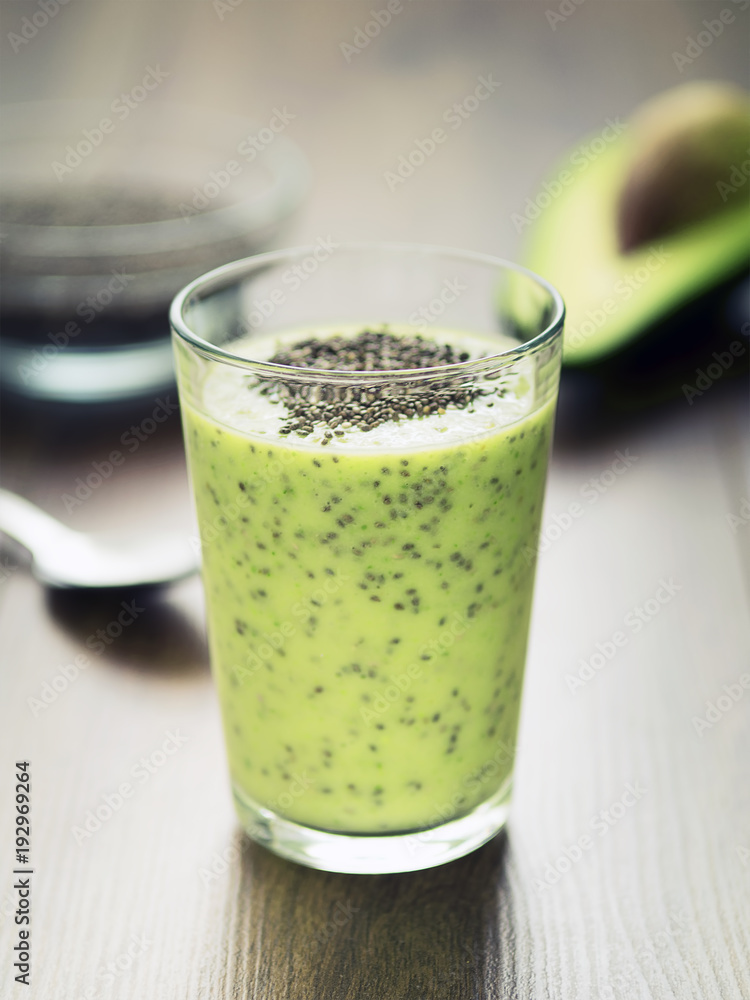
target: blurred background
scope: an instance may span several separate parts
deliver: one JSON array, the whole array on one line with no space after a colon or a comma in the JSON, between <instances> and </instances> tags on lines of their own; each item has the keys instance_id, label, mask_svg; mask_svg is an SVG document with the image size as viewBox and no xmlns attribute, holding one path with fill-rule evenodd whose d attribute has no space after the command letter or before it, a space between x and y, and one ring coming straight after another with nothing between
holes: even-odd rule
<instances>
[{"instance_id":1,"label":"blurred background","mask_svg":"<svg viewBox=\"0 0 750 1000\"><path fill-rule=\"evenodd\" d=\"M648 96L693 78L719 78L747 84L747 14L743 3L726 2L735 19L700 55L678 66L674 58L717 12L716 2L551 3L402 1L386 26L365 27L386 3L200 0L185 3L68 1L28 40L22 34L29 3L4 3L3 102L92 98L109 104L138 84L150 68L159 67L164 77L141 104L176 100L216 113L242 115L259 126L267 125L277 108L289 112L283 133L298 143L310 161L314 180L307 205L288 238L309 241L330 230L340 239L400 239L453 244L514 257L520 238L511 220L563 153L580 138L603 127L607 118L625 117ZM408 183L389 191L384 174L395 169L398 157L442 123L443 112L473 92L481 74L501 84ZM96 123L83 118L71 129L70 141ZM23 38L15 52L7 37L12 32ZM560 6L570 14L553 17Z\"/></svg>"}]
</instances>

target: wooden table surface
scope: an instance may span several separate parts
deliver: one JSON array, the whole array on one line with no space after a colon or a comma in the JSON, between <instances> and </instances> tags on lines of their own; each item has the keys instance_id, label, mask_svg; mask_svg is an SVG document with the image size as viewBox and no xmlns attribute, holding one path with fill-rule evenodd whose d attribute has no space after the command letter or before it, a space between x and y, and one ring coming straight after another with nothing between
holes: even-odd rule
<instances>
[{"instance_id":1,"label":"wooden table surface","mask_svg":"<svg viewBox=\"0 0 750 1000\"><path fill-rule=\"evenodd\" d=\"M511 818L506 832L470 857L432 871L383 878L316 873L276 858L240 835L230 799L218 711L207 662L200 585L197 578L157 594L80 595L48 593L31 577L16 548L4 548L0 584L1 996L39 1000L212 1000L254 998L429 1000L486 998L742 1000L750 995L750 693L740 681L748 673L750 492L745 385L722 378L690 406L685 400L614 423L581 420L568 383L550 472ZM5 42L27 6L4 14L5 98L96 95L111 98L154 61L170 72L169 95L265 119L285 105L297 116L287 130L312 161L314 189L285 242L314 242L317 237L420 240L515 256L519 238L510 218L536 193L549 163L577 138L683 78L714 75L741 81L750 14L726 0L736 19L681 75L673 58L719 6L701 2L567 5L563 21L549 19L547 3L407 3L369 44L347 60L342 48L384 3L244 3L219 11L209 3L89 4L72 1L16 53ZM166 421L83 503L66 511L63 499L156 404L142 400L126 412L58 411L3 402L3 482L80 530L153 527L189 533L193 521L177 414ZM11 830L15 762L29 759L32 779L32 986L13 983L12 948L18 942ZM502 85L409 182L390 191L383 174L489 73ZM104 649L96 634L116 622L125 601L131 621Z\"/></svg>"}]
</instances>

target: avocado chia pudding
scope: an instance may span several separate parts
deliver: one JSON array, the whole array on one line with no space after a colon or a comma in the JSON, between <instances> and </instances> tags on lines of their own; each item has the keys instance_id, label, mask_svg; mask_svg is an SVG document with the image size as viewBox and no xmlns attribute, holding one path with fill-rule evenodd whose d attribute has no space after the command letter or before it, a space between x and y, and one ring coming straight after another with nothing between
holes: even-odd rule
<instances>
[{"instance_id":1,"label":"avocado chia pudding","mask_svg":"<svg viewBox=\"0 0 750 1000\"><path fill-rule=\"evenodd\" d=\"M311 372L398 372L392 386L325 380L316 388L291 378L258 378L231 364L208 370L197 393L182 397L185 436L200 528L212 663L222 710L230 770L238 807L335 834L378 835L424 831L464 816L511 785L538 538L555 403L554 388L538 396L532 361L490 378L462 373L459 366L519 345L447 329L420 333L406 326L365 325L292 332L232 343L233 353ZM421 383L404 379L403 371L447 366L453 373Z\"/></svg>"}]
</instances>

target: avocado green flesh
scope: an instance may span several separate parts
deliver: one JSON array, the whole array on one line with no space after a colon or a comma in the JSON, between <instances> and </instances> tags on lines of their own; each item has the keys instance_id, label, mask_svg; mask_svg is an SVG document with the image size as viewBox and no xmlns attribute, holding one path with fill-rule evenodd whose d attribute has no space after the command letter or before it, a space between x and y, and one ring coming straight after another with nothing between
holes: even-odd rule
<instances>
[{"instance_id":1,"label":"avocado green flesh","mask_svg":"<svg viewBox=\"0 0 750 1000\"><path fill-rule=\"evenodd\" d=\"M740 270L750 255L750 206L745 189L735 191L736 205L706 220L625 254L618 251L616 229L616 210L629 144L624 139L613 144L569 182L529 229L522 262L555 285L565 299L567 313L563 360L566 365L592 365L648 331L654 324ZM568 160L553 176L571 168Z\"/></svg>"}]
</instances>

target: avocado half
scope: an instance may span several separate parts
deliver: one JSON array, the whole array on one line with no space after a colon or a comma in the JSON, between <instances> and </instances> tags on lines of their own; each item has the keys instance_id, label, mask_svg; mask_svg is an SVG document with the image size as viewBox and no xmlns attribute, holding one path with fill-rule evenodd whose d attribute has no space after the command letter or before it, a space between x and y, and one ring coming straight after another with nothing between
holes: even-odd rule
<instances>
[{"instance_id":1,"label":"avocado half","mask_svg":"<svg viewBox=\"0 0 750 1000\"><path fill-rule=\"evenodd\" d=\"M601 136L589 136L559 164L545 188L550 202L539 207L539 217L528 225L521 262L557 287L565 301L567 313L562 363L570 367L595 366L637 348L641 354L644 346L633 343L657 332L659 328L706 294L729 285L746 270L750 255L750 139L740 134L739 143L745 159L738 161L736 150L719 171L714 160L708 184L722 193L721 209L655 236L628 250L623 249L621 220L623 193L632 177L633 165L642 159L643 134L628 127L595 156L583 157L580 149L596 149L603 144ZM665 160L661 182L680 184L680 165ZM688 107L702 96L693 84L694 92L677 98ZM689 189L686 201L698 202ZM701 84L704 89L723 85Z\"/></svg>"}]
</instances>

